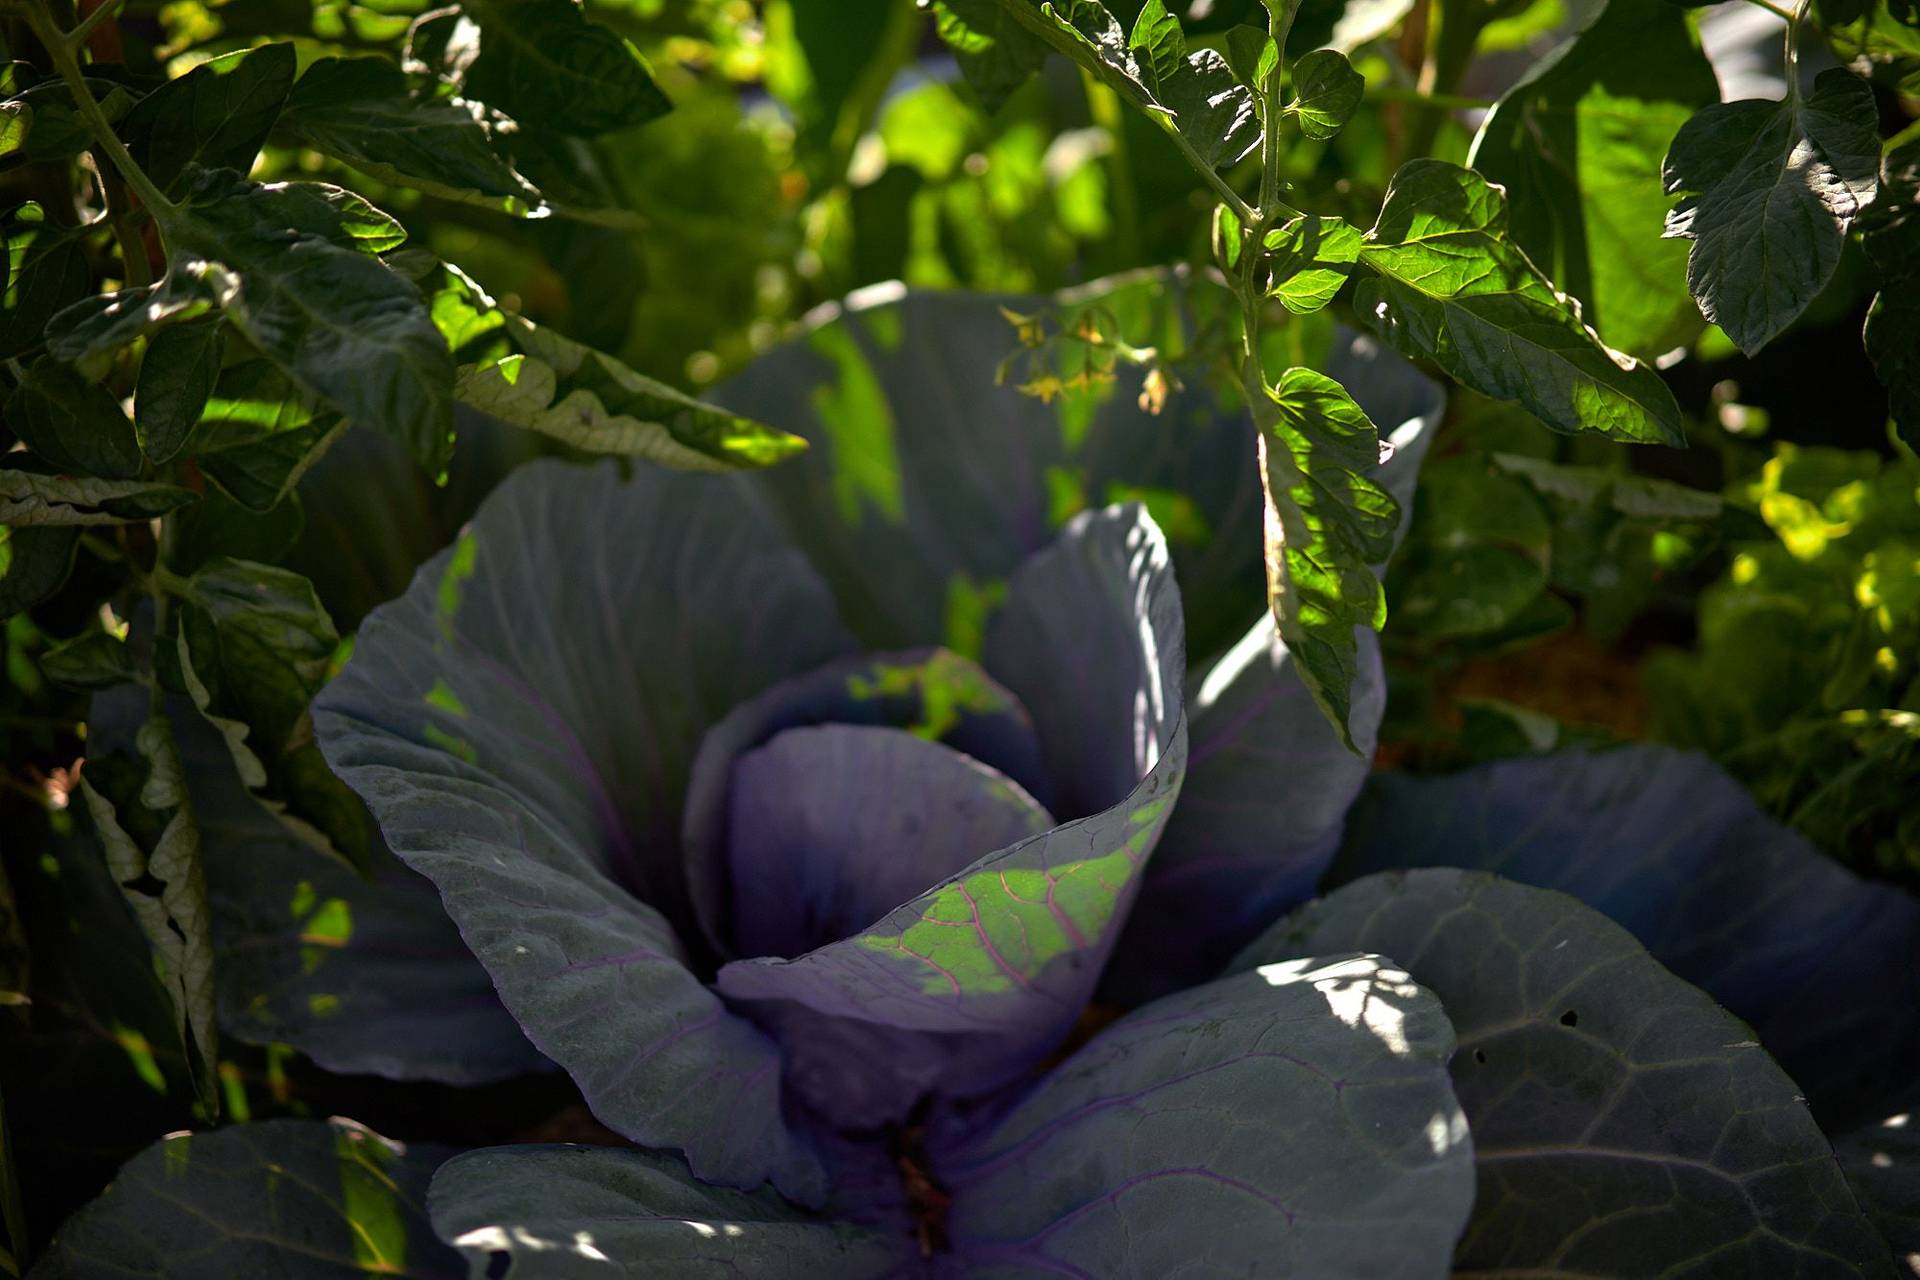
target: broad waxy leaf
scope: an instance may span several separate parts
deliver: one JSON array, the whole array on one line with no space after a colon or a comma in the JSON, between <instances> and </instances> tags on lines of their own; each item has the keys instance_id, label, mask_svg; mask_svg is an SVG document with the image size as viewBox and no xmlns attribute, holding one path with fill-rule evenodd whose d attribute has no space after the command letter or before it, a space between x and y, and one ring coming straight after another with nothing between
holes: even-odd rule
<instances>
[{"instance_id":1,"label":"broad waxy leaf","mask_svg":"<svg viewBox=\"0 0 1920 1280\"><path fill-rule=\"evenodd\" d=\"M1692 341L1700 329L1699 315L1686 288L1685 246L1656 236L1669 204L1662 196L1661 164L1675 135L1694 111L1719 102L1719 85L1683 10L1667 0L1611 0L1589 26L1505 93L1476 135L1469 162L1476 170L1522 196L1510 208L1510 232L1515 242L1563 289L1583 302L1582 316L1611 347L1650 359Z\"/></svg>"},{"instance_id":2,"label":"broad waxy leaf","mask_svg":"<svg viewBox=\"0 0 1920 1280\"><path fill-rule=\"evenodd\" d=\"M818 1202L827 1177L810 1139L783 1119L779 1054L771 1038L727 1010L689 968L687 947L698 944L677 854L682 791L700 734L742 699L844 652L848 646L824 587L735 482L639 469L623 483L610 462L591 469L540 461L521 468L488 500L456 544L426 564L408 594L376 611L362 627L353 658L315 701L316 728L330 764L367 800L395 854L436 883L447 909L533 1044L570 1073L600 1121L645 1145L684 1149L698 1177L740 1187L771 1178L787 1195Z\"/></svg>"},{"instance_id":3,"label":"broad waxy leaf","mask_svg":"<svg viewBox=\"0 0 1920 1280\"><path fill-rule=\"evenodd\" d=\"M185 447L217 384L225 346L218 320L168 326L154 336L142 358L135 395L134 423L144 454L155 463L167 462Z\"/></svg>"},{"instance_id":4,"label":"broad waxy leaf","mask_svg":"<svg viewBox=\"0 0 1920 1280\"><path fill-rule=\"evenodd\" d=\"M931 292L868 295L832 312L795 340L773 349L714 392L715 401L749 418L776 423L808 439L808 452L756 476L797 544L824 573L867 646L884 651L941 643L967 656L978 656L986 617L1008 578L1079 506L1163 493L1187 495L1211 536L1182 536L1176 520L1164 519L1186 612L1190 653L1211 656L1235 644L1263 610L1260 543L1223 532L1256 526L1263 502L1243 406L1221 407L1198 384L1171 395L1158 416L1141 408L1139 371L1120 369L1112 385L1045 403L995 382L995 370L1017 341L1000 307L1022 312L1101 306L1101 326L1172 353L1184 350L1196 325L1235 306L1224 289L1167 275L1075 295L1010 299ZM1442 401L1436 385L1371 339L1339 330L1316 362L1348 387L1399 449L1390 467L1416 465ZM1063 483L1082 499L1060 510L1055 494ZM928 387L952 389L929 398Z\"/></svg>"},{"instance_id":5,"label":"broad waxy leaf","mask_svg":"<svg viewBox=\"0 0 1920 1280\"><path fill-rule=\"evenodd\" d=\"M526 125L538 125L565 133L590 136L644 124L665 114L672 107L636 50L610 28L589 20L572 0L473 0L463 10L479 28L479 49L461 79L464 95L487 103Z\"/></svg>"},{"instance_id":6,"label":"broad waxy leaf","mask_svg":"<svg viewBox=\"0 0 1920 1280\"><path fill-rule=\"evenodd\" d=\"M135 731L135 759L122 752L90 754L80 787L109 870L151 947L158 976L173 1007L176 1028L186 1049L202 1107L210 1116L218 1114L217 1059L212 941L198 833L172 728L163 714L152 714Z\"/></svg>"},{"instance_id":7,"label":"broad waxy leaf","mask_svg":"<svg viewBox=\"0 0 1920 1280\"><path fill-rule=\"evenodd\" d=\"M1351 750L1358 750L1352 723L1351 689L1359 676L1356 627L1380 630L1387 614L1384 593L1372 566L1388 559L1401 515L1393 496L1368 474L1380 460L1380 441L1373 423L1341 385L1322 374L1297 367L1286 370L1275 387L1249 385L1265 494L1265 549L1269 605L1282 639L1298 660L1300 676Z\"/></svg>"},{"instance_id":8,"label":"broad waxy leaf","mask_svg":"<svg viewBox=\"0 0 1920 1280\"><path fill-rule=\"evenodd\" d=\"M807 447L801 438L706 404L632 370L614 358L503 309L458 268L443 263L431 284L434 319L461 361L453 391L459 402L506 422L547 435L582 451L639 457L664 466L693 471L719 471L772 465Z\"/></svg>"},{"instance_id":9,"label":"broad waxy leaf","mask_svg":"<svg viewBox=\"0 0 1920 1280\"><path fill-rule=\"evenodd\" d=\"M1920 1253L1920 1131L1910 1104L1835 1139L1835 1153L1859 1204L1875 1225L1897 1265L1911 1269Z\"/></svg>"},{"instance_id":10,"label":"broad waxy leaf","mask_svg":"<svg viewBox=\"0 0 1920 1280\"><path fill-rule=\"evenodd\" d=\"M500 150L495 131L500 122L475 105L454 99L415 96L403 70L383 57L321 58L309 67L292 90L280 126L291 130L302 142L376 178L455 199L511 200L538 207L541 194L516 172Z\"/></svg>"},{"instance_id":11,"label":"broad waxy leaf","mask_svg":"<svg viewBox=\"0 0 1920 1280\"><path fill-rule=\"evenodd\" d=\"M103 1195L64 1224L33 1274L52 1280L77 1280L114 1271L171 1280L216 1276L396 1276L424 1280L457 1280L465 1274L459 1255L436 1239L427 1219L426 1192L434 1170L450 1153L445 1148L394 1143L347 1119L323 1121L279 1119L206 1133L169 1135L129 1161Z\"/></svg>"},{"instance_id":12,"label":"broad waxy leaf","mask_svg":"<svg viewBox=\"0 0 1920 1280\"><path fill-rule=\"evenodd\" d=\"M7 262L6 288L0 299L0 358L13 359L41 344L48 320L61 309L82 298L88 291L90 276L81 237L76 230L48 225L42 205L27 201L7 214L0 226L4 238Z\"/></svg>"},{"instance_id":13,"label":"broad waxy leaf","mask_svg":"<svg viewBox=\"0 0 1920 1280\"><path fill-rule=\"evenodd\" d=\"M1582 323L1577 304L1559 294L1507 234L1505 194L1472 170L1431 158L1408 162L1396 174L1375 227L1361 249L1360 262L1379 276L1359 284L1354 305L1390 342L1405 354L1432 359L1464 384L1495 399L1516 400L1549 427L1565 432L1592 431L1625 441L1683 444L1678 404L1655 370L1609 349Z\"/></svg>"},{"instance_id":14,"label":"broad waxy leaf","mask_svg":"<svg viewBox=\"0 0 1920 1280\"><path fill-rule=\"evenodd\" d=\"M79 478L0 468L0 520L13 527L103 525L143 523L196 500L190 489L146 481Z\"/></svg>"},{"instance_id":15,"label":"broad waxy leaf","mask_svg":"<svg viewBox=\"0 0 1920 1280\"><path fill-rule=\"evenodd\" d=\"M863 1129L904 1120L925 1091L971 1097L996 1087L1037 1062L1068 1034L1124 921L1185 772L1186 738L1180 695L1184 653L1178 597L1160 532L1137 506L1076 516L1053 546L1021 567L986 639L984 666L1029 708L1057 794L1054 826L1031 800L989 777L974 782L1022 812L1000 828L1039 825L1041 833L998 848L976 846L921 883L919 892L852 933L791 959L760 956L723 966L715 985L781 1036L791 1087L840 1128ZM959 854L952 831L926 843ZM877 861L905 854L878 846L863 854ZM929 784L927 812L946 811Z\"/></svg>"},{"instance_id":16,"label":"broad waxy leaf","mask_svg":"<svg viewBox=\"0 0 1920 1280\"><path fill-rule=\"evenodd\" d=\"M1413 979L1439 996L1458 1037L1451 1074L1471 1135L1478 1178L1471 1219L1454 1255L1457 1271L1604 1277L1669 1274L1890 1275L1883 1247L1856 1204L1796 1087L1735 1019L1653 960L1626 931L1572 899L1477 873L1439 869L1367 877L1302 910L1250 947L1236 965L1270 964L1280 957L1357 947L1408 957Z\"/></svg>"},{"instance_id":17,"label":"broad waxy leaf","mask_svg":"<svg viewBox=\"0 0 1920 1280\"><path fill-rule=\"evenodd\" d=\"M598 1147L523 1145L482 1149L454 1157L434 1175L429 1204L435 1229L468 1256L473 1272L504 1280L596 1280L617 1273L723 1280L744 1276L777 1280L873 1280L904 1273L915 1260L909 1238L809 1214L766 1189L737 1191L696 1180L678 1157L655 1152Z\"/></svg>"},{"instance_id":18,"label":"broad waxy leaf","mask_svg":"<svg viewBox=\"0 0 1920 1280\"><path fill-rule=\"evenodd\" d=\"M1374 871L1419 866L1456 866L1487 870L1520 882L1571 894L1633 932L1657 959L1746 1021L1799 1084L1825 1122L1841 1123L1911 1082L1920 1063L1920 903L1894 888L1862 881L1765 816L1747 793L1705 757L1651 746L1502 762L1442 779L1378 774L1349 818L1349 839L1334 870L1333 883Z\"/></svg>"},{"instance_id":19,"label":"broad waxy leaf","mask_svg":"<svg viewBox=\"0 0 1920 1280\"><path fill-rule=\"evenodd\" d=\"M1016 1100L977 1118L951 1112L937 1117L927 1139L936 1181L953 1198L946 1224L962 1272L973 1275L1093 1274L1136 1278L1196 1274L1309 1276L1331 1280L1446 1276L1448 1251L1472 1204L1472 1143L1445 1074L1454 1036L1439 1001L1379 956L1352 955L1272 964L1167 997L1107 1027Z\"/></svg>"},{"instance_id":20,"label":"broad waxy leaf","mask_svg":"<svg viewBox=\"0 0 1920 1280\"><path fill-rule=\"evenodd\" d=\"M189 166L247 172L275 124L293 86L296 67L295 45L284 41L227 54L203 62L184 75L171 79L139 101L121 127L138 161L157 185L170 193L186 186Z\"/></svg>"},{"instance_id":21,"label":"broad waxy leaf","mask_svg":"<svg viewBox=\"0 0 1920 1280\"><path fill-rule=\"evenodd\" d=\"M1267 232L1263 244L1269 255L1270 281L1267 292L1294 314L1309 314L1326 306L1350 276L1364 241L1363 232L1338 218L1305 213Z\"/></svg>"},{"instance_id":22,"label":"broad waxy leaf","mask_svg":"<svg viewBox=\"0 0 1920 1280\"><path fill-rule=\"evenodd\" d=\"M1318 49L1304 55L1292 66L1291 79L1294 97L1287 107L1306 137L1317 140L1331 139L1341 131L1360 104L1365 91L1365 78L1353 68L1345 54L1335 49Z\"/></svg>"},{"instance_id":23,"label":"broad waxy leaf","mask_svg":"<svg viewBox=\"0 0 1920 1280\"><path fill-rule=\"evenodd\" d=\"M13 432L37 456L59 471L81 477L95 476L113 480L131 480L140 474L142 462L134 427L113 395L66 363L44 357L30 366L7 402L6 419Z\"/></svg>"},{"instance_id":24,"label":"broad waxy leaf","mask_svg":"<svg viewBox=\"0 0 1920 1280\"><path fill-rule=\"evenodd\" d=\"M1837 68L1821 74L1810 97L1794 93L1781 103L1755 99L1712 105L1696 114L1677 134L1663 164L1667 194L1683 198L1668 215L1665 235L1692 240L1687 280L1701 312L1751 356L1794 321L1832 277L1852 221L1874 200L1878 170L1877 113L1869 84Z\"/></svg>"}]
</instances>

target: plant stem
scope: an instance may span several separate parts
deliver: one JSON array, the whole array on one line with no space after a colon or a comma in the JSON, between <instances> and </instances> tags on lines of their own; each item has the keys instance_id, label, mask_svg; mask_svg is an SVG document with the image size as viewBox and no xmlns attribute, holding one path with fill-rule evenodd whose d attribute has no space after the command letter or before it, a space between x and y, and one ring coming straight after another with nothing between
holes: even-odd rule
<instances>
[{"instance_id":1,"label":"plant stem","mask_svg":"<svg viewBox=\"0 0 1920 1280\"><path fill-rule=\"evenodd\" d=\"M47 49L56 69L74 97L79 114L98 148L106 155L125 182L163 225L177 213L177 208L157 187L134 160L101 111L86 84L71 33L60 32L46 8L45 0L37 0L26 8L27 20L35 35ZM95 12L95 17L115 7L110 4ZM75 31L86 31L86 23Z\"/></svg>"},{"instance_id":2,"label":"plant stem","mask_svg":"<svg viewBox=\"0 0 1920 1280\"><path fill-rule=\"evenodd\" d=\"M65 37L72 47L76 49L84 45L93 31L121 8L123 0L104 0L95 10L87 16Z\"/></svg>"},{"instance_id":3,"label":"plant stem","mask_svg":"<svg viewBox=\"0 0 1920 1280\"><path fill-rule=\"evenodd\" d=\"M1799 71L1799 51L1800 37L1810 6L1810 0L1799 0L1797 5L1787 24L1784 55L1787 92L1787 101L1791 110L1798 112L1802 99Z\"/></svg>"},{"instance_id":4,"label":"plant stem","mask_svg":"<svg viewBox=\"0 0 1920 1280\"><path fill-rule=\"evenodd\" d=\"M1285 51L1287 39L1301 0L1286 0L1284 10L1277 13L1269 7L1269 35L1275 46L1275 65L1262 88L1263 104L1263 146L1260 205L1263 216L1270 211L1279 197L1281 146L1279 123L1283 113L1283 81L1288 64Z\"/></svg>"},{"instance_id":5,"label":"plant stem","mask_svg":"<svg viewBox=\"0 0 1920 1280\"><path fill-rule=\"evenodd\" d=\"M1169 117L1156 112L1151 115L1192 166L1214 190L1215 194L1248 226L1257 220L1257 214L1247 203L1198 153L1181 133Z\"/></svg>"}]
</instances>

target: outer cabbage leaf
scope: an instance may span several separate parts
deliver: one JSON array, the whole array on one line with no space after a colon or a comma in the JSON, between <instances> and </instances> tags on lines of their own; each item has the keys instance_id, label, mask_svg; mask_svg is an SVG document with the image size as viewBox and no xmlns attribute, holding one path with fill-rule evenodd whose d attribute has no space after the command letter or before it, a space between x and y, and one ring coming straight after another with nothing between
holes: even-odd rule
<instances>
[{"instance_id":1,"label":"outer cabbage leaf","mask_svg":"<svg viewBox=\"0 0 1920 1280\"><path fill-rule=\"evenodd\" d=\"M1123 923L1185 772L1186 736L1179 684L1184 659L1179 602L1163 538L1138 506L1076 516L1056 545L1021 568L988 641L988 669L1024 700L1033 715L1065 816L1087 814L1041 835L981 856L855 935L792 959L735 960L719 971L718 989L776 1030L785 1048L789 1081L807 1101L840 1123L864 1126L903 1119L924 1091L973 1096L1005 1083L1056 1047L1073 1027Z\"/></svg>"},{"instance_id":2,"label":"outer cabbage leaf","mask_svg":"<svg viewBox=\"0 0 1920 1280\"><path fill-rule=\"evenodd\" d=\"M935 1178L954 1198L947 1224L960 1268L969 1276L1084 1275L1154 1277L1192 1273L1390 1280L1447 1275L1448 1253L1472 1206L1472 1147L1445 1071L1454 1036L1437 999L1379 956L1352 956L1277 963L1168 997L1107 1028L1023 1095L980 1116L946 1115L929 1132Z\"/></svg>"},{"instance_id":3,"label":"outer cabbage leaf","mask_svg":"<svg viewBox=\"0 0 1920 1280\"><path fill-rule=\"evenodd\" d=\"M1575 753L1502 762L1446 778L1419 779L1390 773L1375 778L1349 818L1349 838L1334 871L1334 883L1377 870L1415 866L1463 866L1571 894L1629 930L1663 963L1749 1023L1830 1125L1909 1085L1920 1062L1920 904L1898 890L1862 881L1762 814L1749 795L1704 756L1655 747L1635 747L1597 754Z\"/></svg>"},{"instance_id":4,"label":"outer cabbage leaf","mask_svg":"<svg viewBox=\"0 0 1920 1280\"><path fill-rule=\"evenodd\" d=\"M154 1144L129 1161L103 1195L64 1223L33 1273L37 1280L75 1280L115 1273L181 1280L215 1276L392 1276L454 1280L463 1275L459 1255L436 1239L425 1215L428 1182L447 1149L393 1143L349 1120L275 1120L200 1134L177 1133Z\"/></svg>"},{"instance_id":5,"label":"outer cabbage leaf","mask_svg":"<svg viewBox=\"0 0 1920 1280\"><path fill-rule=\"evenodd\" d=\"M611 463L590 469L539 461L521 469L488 500L457 543L425 565L406 595L374 612L362 628L354 658L315 703L316 728L330 764L367 800L395 854L436 883L449 912L533 1043L570 1073L601 1122L645 1145L682 1148L702 1179L745 1186L769 1177L801 1199L825 1190L817 1154L782 1119L778 1052L770 1039L728 1012L688 967L695 944L677 851L680 802L699 735L729 707L774 681L817 665L846 647L825 588L740 487L642 469L624 483Z\"/></svg>"},{"instance_id":6,"label":"outer cabbage leaf","mask_svg":"<svg viewBox=\"0 0 1920 1280\"><path fill-rule=\"evenodd\" d=\"M1263 609L1260 538L1229 533L1260 528L1261 494L1245 407L1221 408L1194 375L1157 416L1139 408L1140 372L1122 368L1111 385L1043 402L995 382L996 369L1019 343L1000 307L1024 314L1099 305L1109 325L1131 343L1154 345L1176 365L1204 321L1225 320L1234 305L1223 289L1170 273L1100 283L1052 299L875 290L820 313L806 335L762 357L712 397L745 417L776 423L808 439L812 448L757 479L874 649L941 643L971 657L979 652L982 616L1001 598L1007 578L1081 507L1134 498L1188 518L1162 518L1183 590L1191 652L1210 655L1230 647ZM1439 387L1373 339L1338 330L1328 350L1304 361L1342 382L1399 452L1381 475L1390 490L1417 462L1443 402Z\"/></svg>"},{"instance_id":7,"label":"outer cabbage leaf","mask_svg":"<svg viewBox=\"0 0 1920 1280\"><path fill-rule=\"evenodd\" d=\"M1241 642L1201 674L1190 697L1193 737L1186 784L1146 878L1102 991L1110 998L1130 1004L1210 977L1280 914L1309 898L1340 845L1346 814L1370 771L1386 694L1377 638L1368 632L1359 647L1360 674L1351 691L1357 752L1349 749L1310 695L1270 615L1263 615Z\"/></svg>"},{"instance_id":8,"label":"outer cabbage leaf","mask_svg":"<svg viewBox=\"0 0 1920 1280\"><path fill-rule=\"evenodd\" d=\"M474 1275L496 1280L603 1280L614 1275L766 1280L857 1280L910 1274L911 1243L904 1231L894 1236L809 1214L764 1189L744 1192L709 1186L693 1178L682 1160L655 1152L574 1146L515 1146L479 1150L453 1158L434 1178L429 1202L435 1228L468 1256Z\"/></svg>"},{"instance_id":9,"label":"outer cabbage leaf","mask_svg":"<svg viewBox=\"0 0 1920 1280\"><path fill-rule=\"evenodd\" d=\"M1280 922L1241 956L1238 965L1269 964L1286 956L1360 947L1405 957L1413 978L1440 997L1459 1037L1451 1074L1471 1131L1479 1179L1471 1220L1455 1255L1456 1272L1597 1277L1716 1274L1826 1276L1887 1275L1884 1250L1850 1193L1825 1140L1793 1084L1732 1016L1654 961L1627 932L1570 898L1472 872L1437 869L1368 877Z\"/></svg>"},{"instance_id":10,"label":"outer cabbage leaf","mask_svg":"<svg viewBox=\"0 0 1920 1280\"><path fill-rule=\"evenodd\" d=\"M1835 1153L1859 1203L1878 1229L1898 1268L1913 1271L1920 1267L1920 1129L1911 1105L1904 1106L1836 1140Z\"/></svg>"}]
</instances>

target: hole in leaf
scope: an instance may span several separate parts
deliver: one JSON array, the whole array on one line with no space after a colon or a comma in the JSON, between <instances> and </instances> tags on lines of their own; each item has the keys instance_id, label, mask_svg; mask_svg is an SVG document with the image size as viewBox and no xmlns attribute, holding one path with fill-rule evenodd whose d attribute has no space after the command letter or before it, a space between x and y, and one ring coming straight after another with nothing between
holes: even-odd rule
<instances>
[{"instance_id":1,"label":"hole in leaf","mask_svg":"<svg viewBox=\"0 0 1920 1280\"><path fill-rule=\"evenodd\" d=\"M1577 1013L1569 1008L1559 1019L1561 1025L1571 1028L1576 1027L1578 1023Z\"/></svg>"},{"instance_id":2,"label":"hole in leaf","mask_svg":"<svg viewBox=\"0 0 1920 1280\"><path fill-rule=\"evenodd\" d=\"M1484 1065L1488 1060L1487 1055L1484 1050L1475 1049L1474 1056L1476 1063Z\"/></svg>"}]
</instances>

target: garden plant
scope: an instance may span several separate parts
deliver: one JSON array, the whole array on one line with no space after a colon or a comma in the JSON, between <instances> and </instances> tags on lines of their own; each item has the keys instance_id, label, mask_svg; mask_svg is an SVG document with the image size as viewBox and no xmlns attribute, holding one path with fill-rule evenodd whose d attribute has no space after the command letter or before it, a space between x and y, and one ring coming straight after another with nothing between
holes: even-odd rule
<instances>
[{"instance_id":1,"label":"garden plant","mask_svg":"<svg viewBox=\"0 0 1920 1280\"><path fill-rule=\"evenodd\" d=\"M1920 9L1892 0L901 0L0 0L0 658L0 1277L293 1277L1874 1277L1920 1272L1920 89Z\"/></svg>"}]
</instances>

